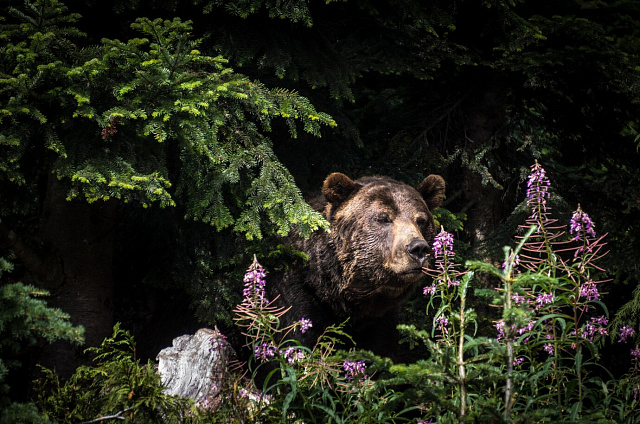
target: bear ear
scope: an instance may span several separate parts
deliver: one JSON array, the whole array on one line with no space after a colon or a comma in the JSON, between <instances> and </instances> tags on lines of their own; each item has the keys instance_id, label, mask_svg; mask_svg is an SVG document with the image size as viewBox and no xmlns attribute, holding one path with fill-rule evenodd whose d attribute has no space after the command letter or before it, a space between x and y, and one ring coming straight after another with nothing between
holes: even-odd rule
<instances>
[{"instance_id":1,"label":"bear ear","mask_svg":"<svg viewBox=\"0 0 640 424\"><path fill-rule=\"evenodd\" d=\"M344 174L337 172L329 175L325 180L322 189L322 193L330 204L338 204L343 202L355 191L361 187L360 185L356 183Z\"/></svg>"},{"instance_id":2,"label":"bear ear","mask_svg":"<svg viewBox=\"0 0 640 424\"><path fill-rule=\"evenodd\" d=\"M429 175L417 186L417 190L421 195L425 201L430 210L440 207L443 201L445 192L445 181L440 175Z\"/></svg>"}]
</instances>

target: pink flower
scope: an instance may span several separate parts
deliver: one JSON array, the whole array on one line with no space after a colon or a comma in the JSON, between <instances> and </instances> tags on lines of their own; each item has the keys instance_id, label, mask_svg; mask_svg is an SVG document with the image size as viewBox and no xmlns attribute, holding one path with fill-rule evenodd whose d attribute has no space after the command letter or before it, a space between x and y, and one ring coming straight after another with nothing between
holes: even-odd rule
<instances>
[{"instance_id":1,"label":"pink flower","mask_svg":"<svg viewBox=\"0 0 640 424\"><path fill-rule=\"evenodd\" d=\"M576 241L581 239L584 235L585 239L587 236L596 237L595 226L590 218L587 213L582 211L582 210L579 204L577 210L574 212L570 221L570 233L576 235L571 239Z\"/></svg>"},{"instance_id":2,"label":"pink flower","mask_svg":"<svg viewBox=\"0 0 640 424\"><path fill-rule=\"evenodd\" d=\"M303 317L299 321L300 325L300 329L301 333L305 333L307 331L313 326L312 321Z\"/></svg>"},{"instance_id":3,"label":"pink flower","mask_svg":"<svg viewBox=\"0 0 640 424\"><path fill-rule=\"evenodd\" d=\"M261 359L262 361L266 361L275 356L276 349L273 345L265 343L260 344L262 345L256 345L254 348L254 355L257 359Z\"/></svg>"},{"instance_id":4,"label":"pink flower","mask_svg":"<svg viewBox=\"0 0 640 424\"><path fill-rule=\"evenodd\" d=\"M290 347L280 352L290 365L305 358L305 355L302 349L297 348L293 347Z\"/></svg>"},{"instance_id":5,"label":"pink flower","mask_svg":"<svg viewBox=\"0 0 640 424\"><path fill-rule=\"evenodd\" d=\"M537 295L536 300L536 309L538 309L543 306L543 305L552 303L554 301L554 297L552 293L541 293Z\"/></svg>"},{"instance_id":6,"label":"pink flower","mask_svg":"<svg viewBox=\"0 0 640 424\"><path fill-rule=\"evenodd\" d=\"M453 250L454 239L452 234L447 232L442 228L440 234L436 235L433 244L433 250L435 258L452 256L454 255Z\"/></svg>"},{"instance_id":7,"label":"pink flower","mask_svg":"<svg viewBox=\"0 0 640 424\"><path fill-rule=\"evenodd\" d=\"M523 303L527 301L526 297L522 296L517 293L516 293L511 296L511 297L515 304L518 305L522 304Z\"/></svg>"},{"instance_id":8,"label":"pink flower","mask_svg":"<svg viewBox=\"0 0 640 424\"><path fill-rule=\"evenodd\" d=\"M532 208L532 218L536 218L538 214L538 209L542 209L542 212L546 212L546 199L550 197L549 189L550 185L550 182L543 167L537 162L531 167L531 173L527 182L527 189L526 193L527 199L527 205Z\"/></svg>"},{"instance_id":9,"label":"pink flower","mask_svg":"<svg viewBox=\"0 0 640 424\"><path fill-rule=\"evenodd\" d=\"M618 341L618 343L624 342L628 338L634 335L635 334L635 330L631 327L628 325L626 325L619 329L620 334L620 338Z\"/></svg>"},{"instance_id":10,"label":"pink flower","mask_svg":"<svg viewBox=\"0 0 640 424\"><path fill-rule=\"evenodd\" d=\"M424 287L423 292L424 295L431 295L435 294L436 290L436 286L435 283L430 286Z\"/></svg>"},{"instance_id":11,"label":"pink flower","mask_svg":"<svg viewBox=\"0 0 640 424\"><path fill-rule=\"evenodd\" d=\"M438 326L443 335L447 335L448 331L447 327L449 323L449 320L444 315L440 315L440 316L436 318L434 323Z\"/></svg>"},{"instance_id":12,"label":"pink flower","mask_svg":"<svg viewBox=\"0 0 640 424\"><path fill-rule=\"evenodd\" d=\"M266 273L260 264L256 261L244 276L244 281L245 283L243 291L243 299L242 304L247 307L255 309L261 308L267 305L269 302L266 298L265 293Z\"/></svg>"},{"instance_id":13,"label":"pink flower","mask_svg":"<svg viewBox=\"0 0 640 424\"><path fill-rule=\"evenodd\" d=\"M352 380L358 376L364 375L366 367L364 359L360 361L344 361L343 368L345 371L345 378L348 380ZM366 378L366 374L364 377Z\"/></svg>"},{"instance_id":14,"label":"pink flower","mask_svg":"<svg viewBox=\"0 0 640 424\"><path fill-rule=\"evenodd\" d=\"M580 292L579 296L584 297L588 300L599 300L599 294L597 286L594 282L590 281L586 281L583 285L580 286Z\"/></svg>"}]
</instances>

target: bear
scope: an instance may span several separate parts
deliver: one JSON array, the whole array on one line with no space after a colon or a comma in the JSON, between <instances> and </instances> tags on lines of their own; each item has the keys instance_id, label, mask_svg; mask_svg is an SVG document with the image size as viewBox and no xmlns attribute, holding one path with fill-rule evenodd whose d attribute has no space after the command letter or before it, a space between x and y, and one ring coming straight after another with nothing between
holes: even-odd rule
<instances>
[{"instance_id":1,"label":"bear","mask_svg":"<svg viewBox=\"0 0 640 424\"><path fill-rule=\"evenodd\" d=\"M398 347L397 316L402 305L416 289L418 282L424 277L423 270L432 252L431 245L437 230L431 211L442 204L445 191L445 180L437 175L429 175L415 188L386 176L369 176L354 180L338 172L329 175L323 183L321 194L308 202L330 223L330 231L316 231L307 239L295 236L289 237L288 244L309 255L305 265L291 268L280 274L267 275L266 291L268 296L282 306L291 308L283 317L281 323L285 326L303 318L311 321L312 325L304 334L298 331L293 336L304 345L312 348L326 327L347 321L345 330L354 340L357 348L368 350L380 355L394 357Z\"/></svg>"}]
</instances>

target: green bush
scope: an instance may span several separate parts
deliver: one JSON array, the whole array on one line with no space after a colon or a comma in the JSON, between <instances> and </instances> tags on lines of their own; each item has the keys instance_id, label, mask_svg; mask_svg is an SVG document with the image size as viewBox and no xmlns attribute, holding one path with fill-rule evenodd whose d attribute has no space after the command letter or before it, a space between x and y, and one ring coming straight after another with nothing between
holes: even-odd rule
<instances>
[{"instance_id":1,"label":"green bush","mask_svg":"<svg viewBox=\"0 0 640 424\"><path fill-rule=\"evenodd\" d=\"M19 354L26 348L35 345L40 338L50 342L58 340L67 340L79 344L83 341L83 327L73 327L69 321L69 316L58 309L48 307L42 297L47 296L48 292L29 285L18 283L6 284L0 280L0 411L0 423L30 423L47 422L47 420L38 416L35 406L31 403L23 404L16 403L11 396L11 390L7 378L11 373L19 370L21 363ZM5 272L9 272L13 269L11 263L0 257L0 278Z\"/></svg>"}]
</instances>

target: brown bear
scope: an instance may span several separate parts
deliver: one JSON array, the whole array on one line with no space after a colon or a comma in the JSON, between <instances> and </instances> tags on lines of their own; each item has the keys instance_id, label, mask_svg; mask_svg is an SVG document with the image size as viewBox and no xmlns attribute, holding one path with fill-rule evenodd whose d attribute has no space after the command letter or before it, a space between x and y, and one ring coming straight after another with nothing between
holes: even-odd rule
<instances>
[{"instance_id":1,"label":"brown bear","mask_svg":"<svg viewBox=\"0 0 640 424\"><path fill-rule=\"evenodd\" d=\"M286 325L305 317L313 322L311 329L303 334L297 332L293 335L310 348L327 326L349 320L345 331L355 339L357 347L392 356L397 347L396 316L400 307L411 293L415 293L417 284L424 276L422 271L431 253L431 243L437 231L431 211L440 206L444 198L445 183L441 176L429 175L415 188L387 177L377 176L365 177L354 181L342 173L332 173L324 182L321 195L309 202L330 222L330 231L317 231L308 239L291 237L288 243L310 256L304 266L291 269L281 275L275 274L267 276L267 294L271 300L277 296L279 304L292 308L286 315Z\"/></svg>"}]
</instances>

